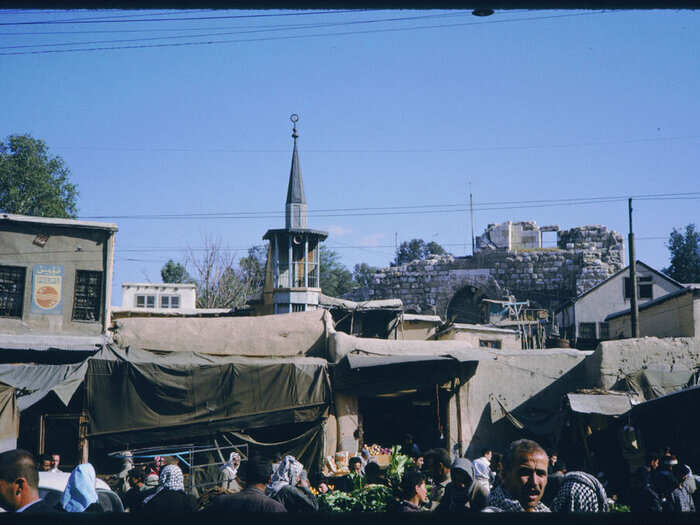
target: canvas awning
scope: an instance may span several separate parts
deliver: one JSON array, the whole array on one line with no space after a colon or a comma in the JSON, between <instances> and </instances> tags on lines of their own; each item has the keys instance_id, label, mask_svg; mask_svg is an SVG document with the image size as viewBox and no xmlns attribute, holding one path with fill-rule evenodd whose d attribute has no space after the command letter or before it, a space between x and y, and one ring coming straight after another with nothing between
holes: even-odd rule
<instances>
[{"instance_id":1,"label":"canvas awning","mask_svg":"<svg viewBox=\"0 0 700 525\"><path fill-rule=\"evenodd\" d=\"M331 392L326 360L316 358L253 358L233 356L223 357L193 353L177 352L163 356L140 350L123 350L111 347L89 360L86 378L87 409L90 423L89 436L94 437L107 435L134 443L171 436L173 432L183 432L188 436L205 435L220 431L229 431L319 420L325 416L330 402Z\"/></svg>"},{"instance_id":2,"label":"canvas awning","mask_svg":"<svg viewBox=\"0 0 700 525\"><path fill-rule=\"evenodd\" d=\"M457 377L466 378L474 374L479 360L470 359L465 355L437 355L433 354L413 355L370 355L365 353L353 352L343 357L333 370L334 388L339 391L351 391L357 394L372 395L388 393L425 386L445 383Z\"/></svg>"},{"instance_id":3,"label":"canvas awning","mask_svg":"<svg viewBox=\"0 0 700 525\"><path fill-rule=\"evenodd\" d=\"M587 414L598 414L612 416L618 416L624 414L629 411L632 407L631 401L627 395L622 393L610 394L600 394L570 393L567 396L572 411Z\"/></svg>"}]
</instances>

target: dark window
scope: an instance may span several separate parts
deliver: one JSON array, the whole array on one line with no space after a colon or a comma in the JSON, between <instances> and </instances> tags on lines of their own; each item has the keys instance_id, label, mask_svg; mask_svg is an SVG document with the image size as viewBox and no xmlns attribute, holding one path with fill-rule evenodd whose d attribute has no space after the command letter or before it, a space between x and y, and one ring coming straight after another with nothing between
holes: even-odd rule
<instances>
[{"instance_id":1,"label":"dark window","mask_svg":"<svg viewBox=\"0 0 700 525\"><path fill-rule=\"evenodd\" d=\"M145 307L145 296L143 295L137 295L136 298L136 307L141 308Z\"/></svg>"},{"instance_id":2,"label":"dark window","mask_svg":"<svg viewBox=\"0 0 700 525\"><path fill-rule=\"evenodd\" d=\"M149 308L155 308L155 296L151 295L147 296L146 297L146 307Z\"/></svg>"},{"instance_id":3,"label":"dark window","mask_svg":"<svg viewBox=\"0 0 700 525\"><path fill-rule=\"evenodd\" d=\"M305 305L303 304L292 304L292 312L301 312L305 311Z\"/></svg>"},{"instance_id":4,"label":"dark window","mask_svg":"<svg viewBox=\"0 0 700 525\"><path fill-rule=\"evenodd\" d=\"M485 348L501 349L501 341L499 340L484 340L480 339L479 342L479 346Z\"/></svg>"},{"instance_id":5,"label":"dark window","mask_svg":"<svg viewBox=\"0 0 700 525\"><path fill-rule=\"evenodd\" d=\"M171 308L179 308L180 306L179 296L171 296L170 301Z\"/></svg>"},{"instance_id":6,"label":"dark window","mask_svg":"<svg viewBox=\"0 0 700 525\"><path fill-rule=\"evenodd\" d=\"M599 339L604 340L608 340L609 338L609 324L606 322L601 322L598 324L599 334Z\"/></svg>"},{"instance_id":7,"label":"dark window","mask_svg":"<svg viewBox=\"0 0 700 525\"><path fill-rule=\"evenodd\" d=\"M102 272L92 271L77 270L76 273L74 302L72 319L80 321L98 321L100 317L102 293Z\"/></svg>"},{"instance_id":8,"label":"dark window","mask_svg":"<svg viewBox=\"0 0 700 525\"><path fill-rule=\"evenodd\" d=\"M22 317L24 292L26 272L26 268L22 267L6 266L0 266L0 317Z\"/></svg>"},{"instance_id":9,"label":"dark window","mask_svg":"<svg viewBox=\"0 0 700 525\"><path fill-rule=\"evenodd\" d=\"M161 296L161 308L170 308L170 296Z\"/></svg>"},{"instance_id":10,"label":"dark window","mask_svg":"<svg viewBox=\"0 0 700 525\"><path fill-rule=\"evenodd\" d=\"M583 322L579 324L579 330L578 339L596 339L596 323L587 323Z\"/></svg>"},{"instance_id":11,"label":"dark window","mask_svg":"<svg viewBox=\"0 0 700 525\"><path fill-rule=\"evenodd\" d=\"M653 280L652 276L639 276L637 284L638 296L639 299L653 299L653 286L652 282ZM629 277L624 278L624 295L625 299L631 299L631 281Z\"/></svg>"}]
</instances>

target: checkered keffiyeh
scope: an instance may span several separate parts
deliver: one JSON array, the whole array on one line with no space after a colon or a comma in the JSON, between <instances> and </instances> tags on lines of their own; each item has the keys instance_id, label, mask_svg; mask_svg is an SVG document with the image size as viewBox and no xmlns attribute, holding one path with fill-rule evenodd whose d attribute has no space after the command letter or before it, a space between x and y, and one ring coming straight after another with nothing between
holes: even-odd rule
<instances>
[{"instance_id":1,"label":"checkered keffiyeh","mask_svg":"<svg viewBox=\"0 0 700 525\"><path fill-rule=\"evenodd\" d=\"M490 491L488 502L488 506L485 511L519 512L525 512L525 510L519 501L511 496L501 484ZM551 512L549 508L540 501L534 508L532 512Z\"/></svg>"},{"instance_id":2,"label":"checkered keffiyeh","mask_svg":"<svg viewBox=\"0 0 700 525\"><path fill-rule=\"evenodd\" d=\"M585 512L609 512L609 507L605 491L599 480L593 476L584 472L575 471L567 473L564 477L559 491L552 504L552 510L555 512L574 513Z\"/></svg>"}]
</instances>

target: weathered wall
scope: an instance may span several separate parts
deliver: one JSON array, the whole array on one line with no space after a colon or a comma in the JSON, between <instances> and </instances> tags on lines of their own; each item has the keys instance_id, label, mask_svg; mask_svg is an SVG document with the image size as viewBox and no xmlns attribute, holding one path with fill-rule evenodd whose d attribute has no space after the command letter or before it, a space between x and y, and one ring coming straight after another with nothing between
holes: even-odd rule
<instances>
[{"instance_id":1,"label":"weathered wall","mask_svg":"<svg viewBox=\"0 0 700 525\"><path fill-rule=\"evenodd\" d=\"M651 365L662 366L669 370L680 367L691 370L700 365L700 338L664 338L644 337L637 339L626 339L601 342L593 354L586 361L587 380L591 386L611 389L619 380L632 373L637 372Z\"/></svg>"},{"instance_id":2,"label":"weathered wall","mask_svg":"<svg viewBox=\"0 0 700 525\"><path fill-rule=\"evenodd\" d=\"M2 222L0 236L0 265L25 268L22 318L0 318L0 332L8 334L43 334L98 335L104 333L108 321L112 271L111 262L113 255L113 235L106 230L62 227L47 224L9 223ZM102 272L101 305L99 318L93 321L73 321L76 274L77 269ZM40 307L33 306L33 269L43 265L58 268L62 272L60 290L59 305L42 313ZM48 235L46 243L42 246L34 242L38 235Z\"/></svg>"},{"instance_id":3,"label":"weathered wall","mask_svg":"<svg viewBox=\"0 0 700 525\"><path fill-rule=\"evenodd\" d=\"M502 299L506 291L520 300L530 299L545 307L551 307L576 296L620 270L624 265L624 243L621 235L602 226L584 226L559 232L558 248L514 251L498 250L483 250L472 257L441 256L382 269L374 275L370 287L356 291L351 298L358 301L371 299L400 298L406 310L421 313L434 313L445 317L451 300L458 291L473 287L473 303L478 306L481 298ZM461 322L480 322L473 320L460 319Z\"/></svg>"},{"instance_id":4,"label":"weathered wall","mask_svg":"<svg viewBox=\"0 0 700 525\"><path fill-rule=\"evenodd\" d=\"M639 325L641 337L700 337L700 290L696 290L696 295L690 292L677 296L639 311ZM630 315L626 314L609 320L609 329L611 338L626 337L631 337L631 326Z\"/></svg>"},{"instance_id":5,"label":"weathered wall","mask_svg":"<svg viewBox=\"0 0 700 525\"><path fill-rule=\"evenodd\" d=\"M501 345L500 349L507 350L521 350L522 346L519 333L515 331L494 329L490 330L487 328L479 329L478 325L468 328L463 328L458 325L452 329L437 336L437 340L454 340L464 342L467 347L474 348L481 348L480 341L498 341Z\"/></svg>"}]
</instances>

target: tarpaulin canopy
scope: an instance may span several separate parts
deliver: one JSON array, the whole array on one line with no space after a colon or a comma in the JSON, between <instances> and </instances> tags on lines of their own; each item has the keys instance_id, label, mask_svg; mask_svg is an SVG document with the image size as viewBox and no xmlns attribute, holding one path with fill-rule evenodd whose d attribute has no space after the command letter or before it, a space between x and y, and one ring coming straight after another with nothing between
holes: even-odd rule
<instances>
[{"instance_id":1,"label":"tarpaulin canopy","mask_svg":"<svg viewBox=\"0 0 700 525\"><path fill-rule=\"evenodd\" d=\"M681 367L675 367L670 370L666 367L653 365L629 375L625 376L624 381L625 386L639 397L641 401L646 401L660 397L680 390L687 386L692 386L697 384L697 374L692 370Z\"/></svg>"},{"instance_id":2,"label":"tarpaulin canopy","mask_svg":"<svg viewBox=\"0 0 700 525\"><path fill-rule=\"evenodd\" d=\"M626 393L602 393L598 394L580 393L569 393L567 396L572 411L580 413L591 414L599 414L611 416L618 416L624 414L632 408L631 400Z\"/></svg>"},{"instance_id":3,"label":"tarpaulin canopy","mask_svg":"<svg viewBox=\"0 0 700 525\"><path fill-rule=\"evenodd\" d=\"M19 424L19 411L17 407L16 396L16 392L14 388L4 383L0 383L0 451L8 450L16 448L16 441L18 436Z\"/></svg>"},{"instance_id":4,"label":"tarpaulin canopy","mask_svg":"<svg viewBox=\"0 0 700 525\"><path fill-rule=\"evenodd\" d=\"M351 352L343 357L333 369L334 388L339 391L351 391L356 394L366 395L396 392L404 389L444 383L458 377L465 379L475 372L478 360L467 354L443 355L428 354L420 355L370 355L365 353Z\"/></svg>"},{"instance_id":5,"label":"tarpaulin canopy","mask_svg":"<svg viewBox=\"0 0 700 525\"><path fill-rule=\"evenodd\" d=\"M110 346L89 360L86 378L86 405L90 423L89 436L118 434L132 442L161 438L186 427L186 435L209 434L217 431L256 428L280 424L317 421L325 415L330 401L330 385L326 360L306 357L284 358L252 358L233 356L219 357L194 353L176 352L162 357L142 350L122 350Z\"/></svg>"},{"instance_id":6,"label":"tarpaulin canopy","mask_svg":"<svg viewBox=\"0 0 700 525\"><path fill-rule=\"evenodd\" d=\"M20 411L25 410L42 399L53 390L60 400L67 406L75 392L83 381L88 367L87 361L78 364L64 365L22 364L24 365L0 365L0 381L12 386L17 390L17 404Z\"/></svg>"},{"instance_id":7,"label":"tarpaulin canopy","mask_svg":"<svg viewBox=\"0 0 700 525\"><path fill-rule=\"evenodd\" d=\"M325 357L327 334L334 329L331 315L323 309L309 312L251 317L189 318L125 318L115 321L114 340L119 346L166 352L197 352L218 355L259 356L297 356L306 355Z\"/></svg>"}]
</instances>

